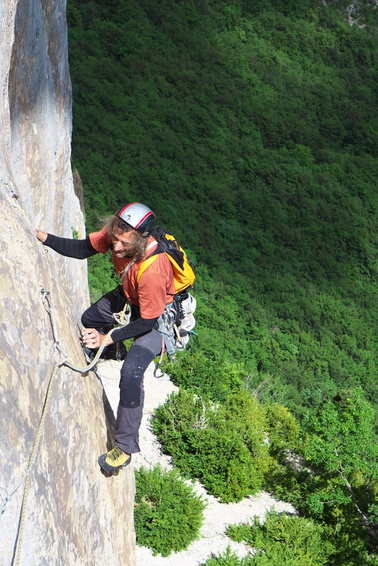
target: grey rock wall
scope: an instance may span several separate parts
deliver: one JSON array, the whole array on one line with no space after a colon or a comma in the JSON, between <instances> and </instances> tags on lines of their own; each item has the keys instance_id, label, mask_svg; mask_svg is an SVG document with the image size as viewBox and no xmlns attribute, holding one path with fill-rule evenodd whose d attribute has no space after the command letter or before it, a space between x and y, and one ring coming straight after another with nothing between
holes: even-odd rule
<instances>
[{"instance_id":1,"label":"grey rock wall","mask_svg":"<svg viewBox=\"0 0 378 566\"><path fill-rule=\"evenodd\" d=\"M131 566L135 565L135 540L133 524L134 477L131 468L111 478L104 477L97 464L97 457L108 448L109 430L104 408L106 402L101 384L93 373L81 374L62 366L56 372L38 452L29 475L29 488L24 515L23 539L17 538L22 500L29 459L37 433L50 378L55 367L66 357L81 368L85 363L78 338L80 314L89 304L86 276L86 262L61 257L44 247L34 238L33 226L70 238L74 229L83 237L85 232L83 214L73 188L70 160L71 114L71 90L68 65L65 2L60 0L3 0L0 5L0 181L0 564L6 566L14 563L14 551L17 540L17 556L22 566L120 565ZM54 323L52 328L51 307Z\"/></svg>"}]
</instances>

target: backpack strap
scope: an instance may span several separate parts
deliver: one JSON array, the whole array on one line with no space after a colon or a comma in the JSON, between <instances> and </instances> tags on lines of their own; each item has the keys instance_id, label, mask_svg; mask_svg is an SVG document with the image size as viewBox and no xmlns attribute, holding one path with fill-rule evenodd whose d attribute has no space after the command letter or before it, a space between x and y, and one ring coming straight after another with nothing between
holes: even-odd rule
<instances>
[{"instance_id":1,"label":"backpack strap","mask_svg":"<svg viewBox=\"0 0 378 566\"><path fill-rule=\"evenodd\" d=\"M136 279L136 283L139 284L139 283L141 276L146 269L157 259L157 254L153 254L155 255L150 255L147 259L142 262L137 273Z\"/></svg>"}]
</instances>

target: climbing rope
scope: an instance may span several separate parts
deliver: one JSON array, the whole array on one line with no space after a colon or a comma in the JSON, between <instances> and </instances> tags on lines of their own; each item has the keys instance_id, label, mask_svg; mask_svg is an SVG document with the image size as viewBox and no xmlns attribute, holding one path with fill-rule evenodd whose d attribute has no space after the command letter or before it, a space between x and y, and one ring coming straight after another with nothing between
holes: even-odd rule
<instances>
[{"instance_id":1,"label":"climbing rope","mask_svg":"<svg viewBox=\"0 0 378 566\"><path fill-rule=\"evenodd\" d=\"M130 316L130 306L126 301L124 308L118 313L114 313L113 317L117 325L106 334L104 339L95 356L91 363L84 367L78 367L67 361L67 356L63 351L59 342L54 312L55 308L53 298L50 292L41 287L41 291L43 296L42 301L50 317L54 341L54 346L55 352L64 355L64 359L57 365L61 366L64 365L75 371L82 373L86 373L94 368L98 361L106 345L106 340L116 328L122 327L129 323Z\"/></svg>"},{"instance_id":2,"label":"climbing rope","mask_svg":"<svg viewBox=\"0 0 378 566\"><path fill-rule=\"evenodd\" d=\"M24 482L24 490L18 529L15 544L12 566L19 566L20 561L24 530L26 513L26 508L30 482L30 474L36 460L44 428L46 416L50 402L52 387L58 373L59 368L64 365L75 371L82 373L86 373L94 367L101 355L106 343L106 338L111 335L116 328L111 329L105 337L96 355L91 363L83 368L79 368L68 362L61 346L59 342L54 313L55 306L50 292L41 287L42 301L49 315L54 341L54 356L56 363L48 384L43 409L26 472L24 477L19 484L10 495L7 494L3 504L0 508L0 515L2 515L9 504L13 496ZM115 319L118 324L117 327L126 325L130 317L130 309L127 303L120 313L116 313ZM63 353L64 355L63 361L58 362L57 357Z\"/></svg>"},{"instance_id":3,"label":"climbing rope","mask_svg":"<svg viewBox=\"0 0 378 566\"><path fill-rule=\"evenodd\" d=\"M18 566L20 563L21 550L25 523L25 513L30 481L30 473L36 460L37 455L41 440L48 408L50 402L52 386L60 366L57 364L54 369L49 381L43 409L32 451L29 460L29 462L24 480L25 481L23 497L20 515L19 526L15 546L15 551L12 566Z\"/></svg>"},{"instance_id":4,"label":"climbing rope","mask_svg":"<svg viewBox=\"0 0 378 566\"><path fill-rule=\"evenodd\" d=\"M87 366L83 367L78 367L65 360L60 365L64 365L77 372L82 373L86 373L94 368L94 367L97 363L105 347L106 339L106 338L110 336L115 329L116 331L116 327L112 329L106 334L101 346L99 348L94 358L93 359Z\"/></svg>"}]
</instances>

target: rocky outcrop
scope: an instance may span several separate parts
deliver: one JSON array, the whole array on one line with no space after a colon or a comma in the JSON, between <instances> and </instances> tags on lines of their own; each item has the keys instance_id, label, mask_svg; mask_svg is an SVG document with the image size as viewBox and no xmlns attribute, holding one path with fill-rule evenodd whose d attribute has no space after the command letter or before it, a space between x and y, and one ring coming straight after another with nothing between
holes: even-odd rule
<instances>
[{"instance_id":1,"label":"rocky outcrop","mask_svg":"<svg viewBox=\"0 0 378 566\"><path fill-rule=\"evenodd\" d=\"M85 262L60 257L37 241L33 233L33 226L70 238L74 232L84 236L84 221L78 198L74 191L70 166L71 94L67 54L67 36L64 0L6 0L0 3L1 86L0 103L0 206L1 210L0 241L0 297L1 319L0 342L0 510L0 562L5 566L13 564L15 551L22 565L96 566L102 564L131 566L135 564L135 545L133 523L134 478L131 468L109 479L101 473L97 463L97 456L105 451L110 442L101 383L92 372L81 374L63 366L56 371L38 452L29 474L29 489L23 516L22 540L18 535L21 506L29 460L37 433L50 379L56 366L66 357L81 368L85 363L78 338L81 311L89 304Z\"/></svg>"}]
</instances>

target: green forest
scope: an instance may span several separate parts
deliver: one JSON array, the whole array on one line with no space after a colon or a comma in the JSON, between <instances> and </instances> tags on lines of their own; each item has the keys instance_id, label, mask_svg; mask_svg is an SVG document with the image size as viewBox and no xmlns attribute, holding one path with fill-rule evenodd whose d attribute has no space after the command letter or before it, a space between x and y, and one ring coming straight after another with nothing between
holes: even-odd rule
<instances>
[{"instance_id":1,"label":"green forest","mask_svg":"<svg viewBox=\"0 0 378 566\"><path fill-rule=\"evenodd\" d=\"M231 536L266 550L243 564L360 566L377 564L378 516L377 374L378 264L377 192L378 166L378 10L375 2L361 2L356 25L351 25L344 10L348 2L305 0L68 0L69 55L73 95L72 165L83 181L87 232L99 229L102 218L128 202L139 201L153 208L159 223L177 238L196 265L196 334L177 363L165 367L181 390L157 411L153 429L183 475L200 479L210 493L224 501L236 501L263 488L294 504L299 512L285 531L297 541L284 543L300 550L289 563L286 552L268 547L283 518L272 515L264 525L240 526ZM97 255L89 260L89 279L92 301L117 284L109 258ZM316 548L310 557L300 554L307 543L297 535L308 528ZM232 555L209 558L209 564L232 566L243 563ZM287 455L296 453L303 465L290 467Z\"/></svg>"}]
</instances>

